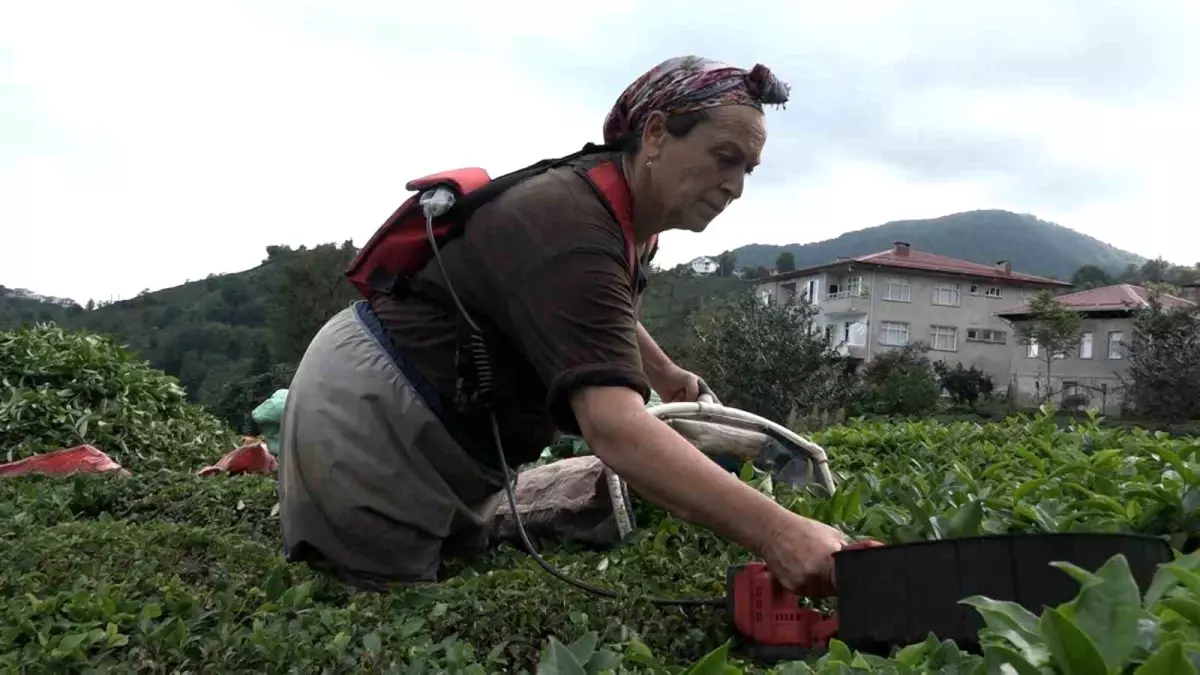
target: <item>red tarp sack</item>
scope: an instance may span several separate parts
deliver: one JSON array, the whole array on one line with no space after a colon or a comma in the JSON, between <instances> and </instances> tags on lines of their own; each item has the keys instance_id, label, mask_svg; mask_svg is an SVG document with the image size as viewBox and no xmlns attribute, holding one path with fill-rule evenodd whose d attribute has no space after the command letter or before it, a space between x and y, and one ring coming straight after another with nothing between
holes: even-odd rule
<instances>
[{"instance_id":1,"label":"red tarp sack","mask_svg":"<svg viewBox=\"0 0 1200 675\"><path fill-rule=\"evenodd\" d=\"M241 473L274 474L277 469L277 461L269 452L265 444L260 442L248 445L244 445L226 455L214 465L206 467L196 473L200 476L207 476L222 473L234 474Z\"/></svg>"},{"instance_id":2,"label":"red tarp sack","mask_svg":"<svg viewBox=\"0 0 1200 675\"><path fill-rule=\"evenodd\" d=\"M93 446L85 444L34 456L6 464L0 465L0 477L11 477L37 473L55 476L67 476L74 473L100 473L116 471L125 476L132 475L109 456Z\"/></svg>"}]
</instances>

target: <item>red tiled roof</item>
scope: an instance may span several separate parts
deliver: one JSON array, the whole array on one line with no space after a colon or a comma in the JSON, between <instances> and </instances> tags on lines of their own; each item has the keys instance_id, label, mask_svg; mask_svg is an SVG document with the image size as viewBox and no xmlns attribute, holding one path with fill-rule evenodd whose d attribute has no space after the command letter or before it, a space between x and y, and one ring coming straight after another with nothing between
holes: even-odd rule
<instances>
[{"instance_id":1,"label":"red tiled roof","mask_svg":"<svg viewBox=\"0 0 1200 675\"><path fill-rule=\"evenodd\" d=\"M858 258L858 261L896 267L952 273L1001 279L1013 279L1053 285L1070 286L1068 282L1017 272L1006 272L996 267L910 249L906 255L898 254L894 249Z\"/></svg>"},{"instance_id":2,"label":"red tiled roof","mask_svg":"<svg viewBox=\"0 0 1200 675\"><path fill-rule=\"evenodd\" d=\"M1081 311L1116 311L1141 309L1149 306L1149 290L1143 287L1129 284L1118 284L1061 295L1055 298L1066 308ZM1185 307L1196 306L1191 301L1168 294L1160 294L1160 302L1164 308ZM1029 304L1022 304L996 313L999 315L1019 315L1029 312Z\"/></svg>"},{"instance_id":3,"label":"red tiled roof","mask_svg":"<svg viewBox=\"0 0 1200 675\"><path fill-rule=\"evenodd\" d=\"M899 251L894 248L888 250L854 258L840 260L771 277L772 280L781 280L803 276L825 268L848 263L861 263L896 268L936 272L974 277L1059 286L1071 286L1069 282L1012 271L1006 272L998 266L991 266L934 254L910 248Z\"/></svg>"},{"instance_id":4,"label":"red tiled roof","mask_svg":"<svg viewBox=\"0 0 1200 675\"><path fill-rule=\"evenodd\" d=\"M932 271L936 273L949 274L1007 281L1022 281L1047 286L1070 286L1070 282L1010 270L1006 272L998 265L987 265L916 250L911 247L899 250L894 248L855 258L840 258L835 261L767 277L770 281L781 281L811 274L817 271L851 263L869 264L898 269Z\"/></svg>"}]
</instances>

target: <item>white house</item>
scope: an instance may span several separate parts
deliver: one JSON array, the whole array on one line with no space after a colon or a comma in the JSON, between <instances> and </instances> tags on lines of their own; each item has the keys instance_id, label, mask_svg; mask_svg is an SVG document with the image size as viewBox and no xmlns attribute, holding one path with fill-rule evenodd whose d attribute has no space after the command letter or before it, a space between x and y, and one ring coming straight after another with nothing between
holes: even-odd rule
<instances>
[{"instance_id":1,"label":"white house","mask_svg":"<svg viewBox=\"0 0 1200 675\"><path fill-rule=\"evenodd\" d=\"M713 258L705 256L701 256L690 261L689 265L694 273L698 275L710 275L716 273L719 268L718 262Z\"/></svg>"}]
</instances>

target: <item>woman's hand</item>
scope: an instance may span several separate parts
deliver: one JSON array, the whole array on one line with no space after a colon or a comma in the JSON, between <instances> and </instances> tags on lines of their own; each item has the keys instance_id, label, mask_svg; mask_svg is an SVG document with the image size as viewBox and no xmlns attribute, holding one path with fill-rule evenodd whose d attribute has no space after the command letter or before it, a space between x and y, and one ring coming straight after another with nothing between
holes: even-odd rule
<instances>
[{"instance_id":1,"label":"woman's hand","mask_svg":"<svg viewBox=\"0 0 1200 675\"><path fill-rule=\"evenodd\" d=\"M843 549L848 543L847 538L838 530L815 520L793 514L782 528L778 528L762 553L771 575L787 590L799 596L817 599L831 596L834 592L834 563L833 554Z\"/></svg>"},{"instance_id":2,"label":"woman's hand","mask_svg":"<svg viewBox=\"0 0 1200 675\"><path fill-rule=\"evenodd\" d=\"M702 382L701 378L695 374L677 366L672 365L662 372L650 375L650 384L664 403L683 402L696 402L702 393L706 393L712 396L715 402L716 398Z\"/></svg>"}]
</instances>

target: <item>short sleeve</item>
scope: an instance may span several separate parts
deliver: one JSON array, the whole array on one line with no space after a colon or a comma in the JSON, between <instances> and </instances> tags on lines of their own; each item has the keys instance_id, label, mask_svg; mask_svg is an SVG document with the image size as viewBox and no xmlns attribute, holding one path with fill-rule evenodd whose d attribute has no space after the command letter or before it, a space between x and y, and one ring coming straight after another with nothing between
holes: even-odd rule
<instances>
[{"instance_id":1,"label":"short sleeve","mask_svg":"<svg viewBox=\"0 0 1200 675\"><path fill-rule=\"evenodd\" d=\"M559 429L567 433L579 434L578 424L570 404L570 397L581 388L591 386L623 386L637 391L645 401L649 399L650 385L643 372L636 331L635 299L625 262L612 251L602 247L575 247L544 261L527 276L508 303L513 342L524 354L548 390L546 405Z\"/></svg>"}]
</instances>

